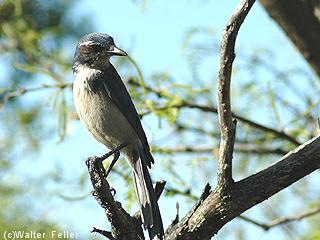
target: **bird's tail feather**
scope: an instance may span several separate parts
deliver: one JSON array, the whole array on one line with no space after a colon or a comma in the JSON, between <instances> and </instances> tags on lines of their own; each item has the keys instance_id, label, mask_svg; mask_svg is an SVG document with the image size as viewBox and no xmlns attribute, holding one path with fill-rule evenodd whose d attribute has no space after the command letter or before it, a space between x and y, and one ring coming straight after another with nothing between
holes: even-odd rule
<instances>
[{"instance_id":1,"label":"bird's tail feather","mask_svg":"<svg viewBox=\"0 0 320 240\"><path fill-rule=\"evenodd\" d=\"M151 152L143 150L139 152L140 159L135 162L133 172L133 176L137 195L140 206L140 209L142 217L142 221L144 225L148 230L150 238L152 240L156 239L160 240L164 240L164 233L162 221L158 204L155 195L152 183L151 178L148 171L146 162L149 162L153 160L152 155L149 153ZM152 159L146 159L151 157Z\"/></svg>"}]
</instances>

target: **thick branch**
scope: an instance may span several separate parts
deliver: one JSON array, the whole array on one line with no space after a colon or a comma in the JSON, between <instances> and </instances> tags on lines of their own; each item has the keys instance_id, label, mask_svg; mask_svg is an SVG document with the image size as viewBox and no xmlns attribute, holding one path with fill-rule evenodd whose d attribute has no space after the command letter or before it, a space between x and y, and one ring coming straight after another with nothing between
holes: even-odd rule
<instances>
[{"instance_id":1,"label":"thick branch","mask_svg":"<svg viewBox=\"0 0 320 240\"><path fill-rule=\"evenodd\" d=\"M105 209L106 215L112 227L112 232L107 231L95 228L92 231L100 234L111 240L124 240L122 239L131 240L141 240L145 239L143 233L141 226L142 224L140 213L139 211L131 217L122 207L120 203L115 201L111 193L110 187L106 179L106 171L102 165L102 161L94 157L90 158L86 161L93 188L93 195L96 199L100 206ZM162 181L160 182L156 182L155 189L154 189L157 200L159 199L165 187L166 181Z\"/></svg>"},{"instance_id":2,"label":"thick branch","mask_svg":"<svg viewBox=\"0 0 320 240\"><path fill-rule=\"evenodd\" d=\"M93 194L101 207L105 209L106 215L112 227L112 237L115 239L139 240L139 239L143 240L144 238L143 232L141 227L141 223L136 219L132 217L122 208L120 203L115 201L111 193L109 185L105 178L105 170L103 166L101 161L99 161L94 158L89 158L86 163L87 163L88 169L91 179L92 184L94 189Z\"/></svg>"},{"instance_id":3,"label":"thick branch","mask_svg":"<svg viewBox=\"0 0 320 240\"><path fill-rule=\"evenodd\" d=\"M234 50L236 38L240 27L255 1L254 0L242 1L234 12L224 30L222 37L220 53L220 66L218 82L218 112L221 135L221 140L219 152L218 171L218 185L221 190L228 188L233 182L232 175L232 159L236 130L236 122L233 120L230 101L230 89L232 66L235 56Z\"/></svg>"},{"instance_id":4,"label":"thick branch","mask_svg":"<svg viewBox=\"0 0 320 240\"><path fill-rule=\"evenodd\" d=\"M264 7L272 18L280 25L287 35L296 46L307 61L317 74L320 77L320 19L316 14L316 6L312 5L312 1L298 0L294 1L290 0L273 1L267 0L260 0L260 2Z\"/></svg>"},{"instance_id":5,"label":"thick branch","mask_svg":"<svg viewBox=\"0 0 320 240\"><path fill-rule=\"evenodd\" d=\"M241 214L248 209L260 203L314 171L320 168L320 136L307 142L286 155L277 162L268 168L247 178L235 183L229 191L227 195L222 196L219 192L215 191L210 194L196 209L194 209L167 233L167 240L179 239L190 240L200 240L208 239L220 230L225 224Z\"/></svg>"}]
</instances>

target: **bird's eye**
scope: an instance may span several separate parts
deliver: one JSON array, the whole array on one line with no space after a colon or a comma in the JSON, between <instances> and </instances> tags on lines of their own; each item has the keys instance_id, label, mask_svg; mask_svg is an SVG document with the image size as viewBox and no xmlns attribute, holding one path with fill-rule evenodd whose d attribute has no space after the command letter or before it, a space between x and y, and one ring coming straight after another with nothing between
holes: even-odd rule
<instances>
[{"instance_id":1,"label":"bird's eye","mask_svg":"<svg viewBox=\"0 0 320 240\"><path fill-rule=\"evenodd\" d=\"M97 52L102 51L103 47L102 45L91 41L86 41L88 42L84 42L79 45L79 51L82 53L86 53Z\"/></svg>"},{"instance_id":2,"label":"bird's eye","mask_svg":"<svg viewBox=\"0 0 320 240\"><path fill-rule=\"evenodd\" d=\"M93 44L95 45L90 45L89 48L92 48L90 49L97 52L102 50L104 48L99 44Z\"/></svg>"}]
</instances>

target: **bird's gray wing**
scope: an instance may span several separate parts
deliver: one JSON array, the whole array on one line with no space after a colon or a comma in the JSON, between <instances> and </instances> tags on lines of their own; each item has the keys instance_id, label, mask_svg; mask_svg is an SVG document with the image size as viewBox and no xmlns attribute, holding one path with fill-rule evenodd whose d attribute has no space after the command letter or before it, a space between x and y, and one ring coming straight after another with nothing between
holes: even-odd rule
<instances>
[{"instance_id":1,"label":"bird's gray wing","mask_svg":"<svg viewBox=\"0 0 320 240\"><path fill-rule=\"evenodd\" d=\"M109 68L103 77L103 83L108 95L116 105L121 112L126 118L136 132L141 141L144 146L145 150L149 151L149 145L138 114L133 103L131 98L121 78L114 67L110 64Z\"/></svg>"},{"instance_id":2,"label":"bird's gray wing","mask_svg":"<svg viewBox=\"0 0 320 240\"><path fill-rule=\"evenodd\" d=\"M164 240L164 231L160 212L155 195L151 179L147 167L151 167L151 163L155 163L149 149L149 147L145 133L142 127L140 119L130 96L124 84L114 67L110 64L109 69L104 73L103 80L103 84L108 95L135 130L143 145L143 147L138 150L140 160L136 161L133 166L133 173L136 190L140 206L141 207L142 219L149 232L150 239L155 239Z\"/></svg>"}]
</instances>

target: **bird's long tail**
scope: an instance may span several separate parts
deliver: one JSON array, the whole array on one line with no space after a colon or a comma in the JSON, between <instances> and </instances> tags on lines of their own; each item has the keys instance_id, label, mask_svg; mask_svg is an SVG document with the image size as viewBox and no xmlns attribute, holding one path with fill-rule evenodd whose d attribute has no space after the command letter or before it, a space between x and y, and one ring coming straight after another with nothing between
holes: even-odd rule
<instances>
[{"instance_id":1,"label":"bird's long tail","mask_svg":"<svg viewBox=\"0 0 320 240\"><path fill-rule=\"evenodd\" d=\"M150 152L144 149L140 149L139 154L140 158L136 161L133 167L133 176L137 195L140 206L141 215L144 226L148 229L149 235L151 240L164 240L164 233L162 221L158 204L155 195L151 179L147 167L148 163L154 162L152 156Z\"/></svg>"}]
</instances>

